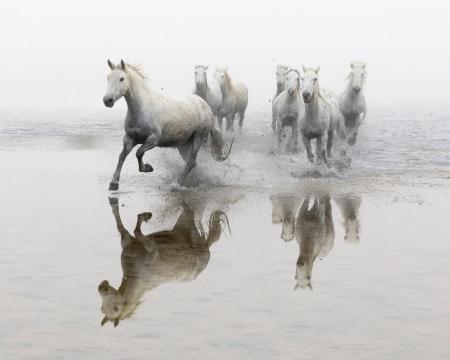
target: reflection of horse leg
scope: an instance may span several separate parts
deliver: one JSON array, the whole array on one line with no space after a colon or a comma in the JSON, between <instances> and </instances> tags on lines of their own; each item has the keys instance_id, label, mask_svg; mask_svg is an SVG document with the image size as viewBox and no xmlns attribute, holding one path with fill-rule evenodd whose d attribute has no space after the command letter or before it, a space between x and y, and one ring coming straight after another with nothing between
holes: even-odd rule
<instances>
[{"instance_id":1,"label":"reflection of horse leg","mask_svg":"<svg viewBox=\"0 0 450 360\"><path fill-rule=\"evenodd\" d=\"M239 130L242 131L243 123L245 114L245 110L244 110L240 112L239 117Z\"/></svg>"},{"instance_id":2,"label":"reflection of horse leg","mask_svg":"<svg viewBox=\"0 0 450 360\"><path fill-rule=\"evenodd\" d=\"M307 155L307 157L311 164L312 162L313 164L314 158L313 154L312 152L310 140L303 134L302 133L302 138L305 148Z\"/></svg>"},{"instance_id":3,"label":"reflection of horse leg","mask_svg":"<svg viewBox=\"0 0 450 360\"><path fill-rule=\"evenodd\" d=\"M116 223L117 229L119 231L121 238L121 242L122 248L125 248L130 242L134 240L134 239L124 226L121 220L117 198L110 198L109 200Z\"/></svg>"},{"instance_id":4,"label":"reflection of horse leg","mask_svg":"<svg viewBox=\"0 0 450 360\"><path fill-rule=\"evenodd\" d=\"M122 151L119 156L119 158L115 172L109 186L109 190L118 190L119 188L119 182L121 170L124 162L126 158L130 152L136 144L135 141L126 135L125 135L123 139L123 147Z\"/></svg>"},{"instance_id":5,"label":"reflection of horse leg","mask_svg":"<svg viewBox=\"0 0 450 360\"><path fill-rule=\"evenodd\" d=\"M153 167L149 164L144 164L143 161L143 155L144 155L146 151L153 149L156 145L157 141L156 140L156 136L154 135L150 135L146 140L144 144L137 150L136 155L138 161L139 167L139 171L142 172L151 172L153 171Z\"/></svg>"},{"instance_id":6,"label":"reflection of horse leg","mask_svg":"<svg viewBox=\"0 0 450 360\"><path fill-rule=\"evenodd\" d=\"M234 120L235 114L231 114L226 116L226 127L227 131L232 132L234 132Z\"/></svg>"},{"instance_id":7,"label":"reflection of horse leg","mask_svg":"<svg viewBox=\"0 0 450 360\"><path fill-rule=\"evenodd\" d=\"M199 133L195 133L192 138L191 142L191 144L192 142L190 155L186 164L185 170L184 170L179 179L179 183L183 183L188 175L191 171L196 165L196 160L198 152L200 149L202 142L202 135Z\"/></svg>"},{"instance_id":8,"label":"reflection of horse leg","mask_svg":"<svg viewBox=\"0 0 450 360\"><path fill-rule=\"evenodd\" d=\"M146 222L150 220L152 216L152 213L150 212L146 212L138 214L137 219L136 225L134 231L134 235L137 237L143 236L142 232L141 231L141 227L143 222Z\"/></svg>"}]
</instances>

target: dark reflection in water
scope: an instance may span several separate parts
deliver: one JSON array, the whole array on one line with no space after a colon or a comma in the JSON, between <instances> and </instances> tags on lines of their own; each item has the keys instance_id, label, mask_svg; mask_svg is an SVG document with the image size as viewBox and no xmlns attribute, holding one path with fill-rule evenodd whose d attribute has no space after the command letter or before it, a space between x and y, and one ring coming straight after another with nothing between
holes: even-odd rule
<instances>
[{"instance_id":1,"label":"dark reflection in water","mask_svg":"<svg viewBox=\"0 0 450 360\"><path fill-rule=\"evenodd\" d=\"M362 200L359 196L351 195L347 195L345 196L340 196L333 198L336 204L340 210L343 220L343 224L345 228L345 234L344 241L352 243L359 242L360 240L360 226L359 211L361 204Z\"/></svg>"},{"instance_id":2,"label":"dark reflection in water","mask_svg":"<svg viewBox=\"0 0 450 360\"><path fill-rule=\"evenodd\" d=\"M324 195L315 195L307 196L303 202L300 208L295 227L295 236L299 246L299 256L297 260L296 275L295 274L296 284L295 289L300 288L308 288L312 289L311 281L313 265L317 257L322 258L328 255L333 247L335 235L330 198L328 194Z\"/></svg>"},{"instance_id":3,"label":"dark reflection in water","mask_svg":"<svg viewBox=\"0 0 450 360\"><path fill-rule=\"evenodd\" d=\"M101 312L105 315L101 323L102 327L109 320L116 327L120 321L129 317L135 312L144 294L149 291L164 283L174 281L190 281L195 280L208 264L210 256L209 248L220 239L223 228L228 225L228 218L223 210L215 210L210 213L206 231L201 225L197 225L194 216L194 212L186 202L182 201L180 206L182 210L175 224L171 230L160 231L145 235L141 231L141 226L143 222L151 221L152 215L149 211L137 215L137 220L133 235L129 233L122 223L117 198L111 198L110 203L121 239L122 249L121 260L123 275L122 281L118 289L113 288L106 279L99 284L98 290L102 300Z\"/></svg>"},{"instance_id":4,"label":"dark reflection in water","mask_svg":"<svg viewBox=\"0 0 450 360\"><path fill-rule=\"evenodd\" d=\"M281 238L286 241L290 241L295 237L299 246L299 254L296 266L296 282L295 289L303 288L312 289L312 273L315 260L325 258L333 248L335 235L331 197L327 192L309 194L291 193L270 196L272 204L272 224L282 224ZM361 197L353 194L341 194L333 197L334 202L340 211L342 218L342 223L345 230L344 241L350 243L356 243L360 241L360 216L359 211L362 201Z\"/></svg>"}]
</instances>

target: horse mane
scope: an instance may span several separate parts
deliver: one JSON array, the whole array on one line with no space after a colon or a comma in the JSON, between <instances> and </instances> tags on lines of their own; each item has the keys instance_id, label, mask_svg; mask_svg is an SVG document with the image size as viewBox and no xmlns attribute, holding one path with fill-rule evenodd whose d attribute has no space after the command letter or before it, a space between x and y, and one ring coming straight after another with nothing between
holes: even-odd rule
<instances>
[{"instance_id":1,"label":"horse mane","mask_svg":"<svg viewBox=\"0 0 450 360\"><path fill-rule=\"evenodd\" d=\"M139 64L128 64L127 62L126 66L132 70L143 79L148 79L143 71L143 66Z\"/></svg>"}]
</instances>

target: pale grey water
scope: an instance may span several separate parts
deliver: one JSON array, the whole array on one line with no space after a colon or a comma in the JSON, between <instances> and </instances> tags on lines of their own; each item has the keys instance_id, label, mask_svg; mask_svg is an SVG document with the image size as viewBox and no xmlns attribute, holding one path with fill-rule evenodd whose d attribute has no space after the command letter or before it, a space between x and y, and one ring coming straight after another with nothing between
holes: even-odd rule
<instances>
[{"instance_id":1,"label":"pale grey water","mask_svg":"<svg viewBox=\"0 0 450 360\"><path fill-rule=\"evenodd\" d=\"M183 202L204 213L201 221L206 228L208 215L216 209L224 210L229 220L231 234L224 228L219 240L211 246L209 262L195 280L183 282L167 282L145 293L141 304L132 317L121 321L116 329L110 322L101 328L101 299L96 287L104 278L117 288L122 278L120 239L108 199L107 187L121 144L121 114L108 112L81 117L71 114L4 112L1 119L0 142L2 205L0 220L3 236L0 246L0 269L2 284L0 291L0 359L172 359L178 358L255 359L448 359L450 355L450 224L448 220L450 191L450 122L448 109L428 111L404 108L375 110L369 115L353 154L353 168L345 174L318 179L290 176L307 167L303 154L292 156L271 154L270 118L264 114L249 116L244 133L237 138L230 161L216 164L207 153L203 153L191 182L196 186L184 190L173 184L173 178L183 167L176 151L158 149L145 156L156 167L152 174L139 174L133 154L126 162L117 197L123 224L132 233L138 213L152 212L153 216L143 227L143 233L172 229L182 211ZM312 289L294 290L299 246L295 238L288 243L281 239L281 224L272 224L272 201L277 195L297 197L300 204L306 196L330 195L335 236L334 244L328 255L313 262ZM343 215L338 206L339 199L360 198L360 241L352 244L344 241Z\"/></svg>"}]
</instances>

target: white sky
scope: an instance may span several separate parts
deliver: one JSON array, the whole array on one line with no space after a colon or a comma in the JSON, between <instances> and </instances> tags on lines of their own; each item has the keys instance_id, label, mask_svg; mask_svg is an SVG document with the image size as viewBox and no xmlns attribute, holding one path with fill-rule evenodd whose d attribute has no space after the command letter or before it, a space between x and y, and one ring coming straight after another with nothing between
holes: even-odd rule
<instances>
[{"instance_id":1,"label":"white sky","mask_svg":"<svg viewBox=\"0 0 450 360\"><path fill-rule=\"evenodd\" d=\"M1 1L0 8L0 32L2 79L0 90L0 107L62 107L100 109L106 87L107 57L116 62L122 57L126 62L143 64L146 74L171 93L180 94L190 92L193 87L193 68L194 64L225 65L232 76L246 83L249 89L249 111L268 111L275 84L275 66L277 62L300 67L302 63L313 66L321 64L321 84L339 92L343 89L349 62L354 59L367 61L369 73L367 91L369 103L376 104L447 102L450 98L450 2L433 0L423 1L373 1L351 0L329 1L261 1L228 0L152 1L16 1Z\"/></svg>"}]
</instances>

